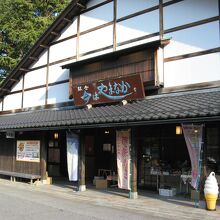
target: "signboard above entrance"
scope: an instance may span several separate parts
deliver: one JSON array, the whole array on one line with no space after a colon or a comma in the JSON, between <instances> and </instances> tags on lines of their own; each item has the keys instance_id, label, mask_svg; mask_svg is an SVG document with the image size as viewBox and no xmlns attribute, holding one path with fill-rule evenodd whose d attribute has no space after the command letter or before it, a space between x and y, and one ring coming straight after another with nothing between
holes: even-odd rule
<instances>
[{"instance_id":1,"label":"signboard above entrance","mask_svg":"<svg viewBox=\"0 0 220 220\"><path fill-rule=\"evenodd\" d=\"M90 83L73 87L73 96L75 105L80 106L86 105L89 104L97 104L113 102L119 102L123 100L132 100L141 99L145 97L143 83L140 75L133 75L131 76L124 77L103 81Z\"/></svg>"}]
</instances>

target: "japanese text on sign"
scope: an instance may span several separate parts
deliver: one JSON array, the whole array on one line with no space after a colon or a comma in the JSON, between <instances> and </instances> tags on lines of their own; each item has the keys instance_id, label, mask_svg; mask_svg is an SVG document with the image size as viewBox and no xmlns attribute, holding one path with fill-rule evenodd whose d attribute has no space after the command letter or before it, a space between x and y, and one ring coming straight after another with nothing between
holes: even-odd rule
<instances>
[{"instance_id":1,"label":"japanese text on sign","mask_svg":"<svg viewBox=\"0 0 220 220\"><path fill-rule=\"evenodd\" d=\"M16 160L19 161L36 162L40 162L40 141L38 140L26 140L28 141L22 140L18 140L17 143L17 149Z\"/></svg>"},{"instance_id":2,"label":"japanese text on sign","mask_svg":"<svg viewBox=\"0 0 220 220\"><path fill-rule=\"evenodd\" d=\"M102 95L111 100L119 100L123 99L127 96L131 95L132 93L136 91L136 88L133 88L134 91L129 93L130 84L127 82L123 81L120 83L116 83L115 81L112 85L110 82L106 85L106 84L101 83L101 85L96 87L97 89L97 93L96 90L93 94L88 92L88 86L85 86L84 89L83 96L81 96L85 103L86 104L92 99L96 101L100 99L100 95ZM81 91L82 87L78 87L78 91Z\"/></svg>"},{"instance_id":3,"label":"japanese text on sign","mask_svg":"<svg viewBox=\"0 0 220 220\"><path fill-rule=\"evenodd\" d=\"M131 100L135 99L142 98L144 97L144 93L143 86L141 79L139 75L136 75L128 77L106 81L93 83L85 85L81 85L74 88L74 101L76 105L82 105L91 104L120 101L125 99L127 100Z\"/></svg>"}]
</instances>

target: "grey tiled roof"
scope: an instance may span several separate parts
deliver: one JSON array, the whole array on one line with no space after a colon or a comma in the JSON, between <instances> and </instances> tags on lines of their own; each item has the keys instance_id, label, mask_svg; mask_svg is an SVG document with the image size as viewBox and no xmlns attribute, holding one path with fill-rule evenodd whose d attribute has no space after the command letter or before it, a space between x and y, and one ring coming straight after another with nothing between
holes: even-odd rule
<instances>
[{"instance_id":1,"label":"grey tiled roof","mask_svg":"<svg viewBox=\"0 0 220 220\"><path fill-rule=\"evenodd\" d=\"M34 111L0 116L0 130L9 129L19 129L30 128L35 129L51 127L69 127L95 126L99 125L106 126L111 126L111 124L154 123L166 121L181 121L186 119L191 120L206 118L205 120L213 118L213 119L220 118L220 90L203 90L205 91L180 93L165 95L158 95L151 97L125 105L115 105L95 107L89 109L83 108L85 109L48 110Z\"/></svg>"}]
</instances>

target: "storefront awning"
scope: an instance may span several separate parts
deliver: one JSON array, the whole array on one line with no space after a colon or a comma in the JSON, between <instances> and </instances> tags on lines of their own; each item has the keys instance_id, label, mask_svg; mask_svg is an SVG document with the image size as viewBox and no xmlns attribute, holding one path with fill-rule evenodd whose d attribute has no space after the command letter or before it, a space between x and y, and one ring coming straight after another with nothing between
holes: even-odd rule
<instances>
[{"instance_id":1,"label":"storefront awning","mask_svg":"<svg viewBox=\"0 0 220 220\"><path fill-rule=\"evenodd\" d=\"M76 129L83 128L100 127L125 126L172 123L191 122L214 121L220 120L220 89L209 89L197 91L158 95L146 97L144 100L137 101L123 105L114 105L93 107L90 109L85 108L81 109L46 110L26 112L14 114L2 115L0 117L0 131L9 130L34 130L53 129L76 128Z\"/></svg>"}]
</instances>

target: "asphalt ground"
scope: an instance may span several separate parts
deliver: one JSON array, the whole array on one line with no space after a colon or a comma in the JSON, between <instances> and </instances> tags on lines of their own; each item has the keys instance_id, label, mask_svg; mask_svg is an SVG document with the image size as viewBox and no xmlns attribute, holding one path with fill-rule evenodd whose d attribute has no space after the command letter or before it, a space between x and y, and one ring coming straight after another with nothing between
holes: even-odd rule
<instances>
[{"instance_id":1,"label":"asphalt ground","mask_svg":"<svg viewBox=\"0 0 220 220\"><path fill-rule=\"evenodd\" d=\"M49 219L57 220L74 219L138 219L191 219L200 220L205 219L209 220L220 219L220 200L216 207L216 211L209 211L205 209L205 200L200 200L200 207L195 207L195 202L184 196L164 197L155 192L139 191L138 199L129 199L127 191L114 188L110 188L103 190L97 189L93 186L89 186L85 192L77 192L72 183L66 182L49 185L31 185L27 183L17 182L11 182L4 179L0 179L0 220L17 220L36 219L40 220Z\"/></svg>"}]
</instances>

